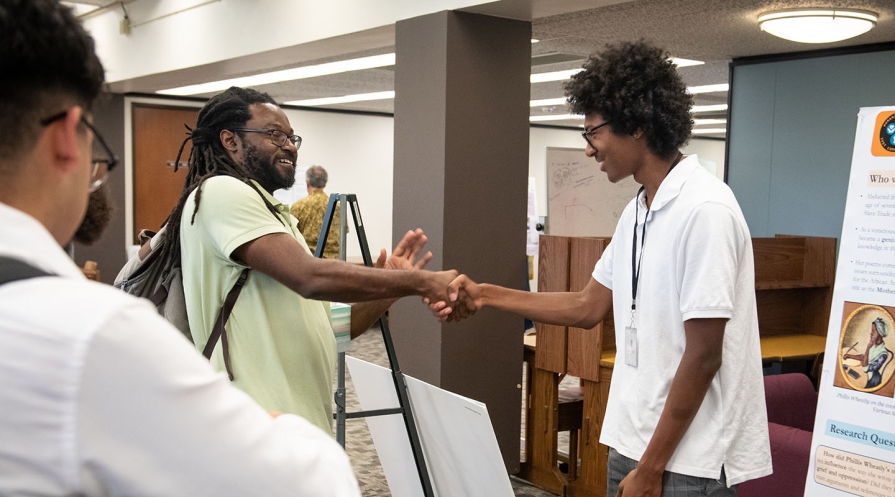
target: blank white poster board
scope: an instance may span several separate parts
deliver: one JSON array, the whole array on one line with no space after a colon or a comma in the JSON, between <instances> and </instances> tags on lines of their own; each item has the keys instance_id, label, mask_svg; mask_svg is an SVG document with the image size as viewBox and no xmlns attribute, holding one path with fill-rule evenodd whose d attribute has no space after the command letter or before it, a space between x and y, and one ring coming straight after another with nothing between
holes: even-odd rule
<instances>
[{"instance_id":1,"label":"blank white poster board","mask_svg":"<svg viewBox=\"0 0 895 497\"><path fill-rule=\"evenodd\" d=\"M441 389L405 375L417 427L434 492L438 496L498 497L514 495L485 405L479 402ZM422 497L423 493L403 419L400 415L365 417L393 497ZM364 411L398 407L398 401L390 370L346 355L346 362L362 408Z\"/></svg>"},{"instance_id":2,"label":"blank white poster board","mask_svg":"<svg viewBox=\"0 0 895 497\"><path fill-rule=\"evenodd\" d=\"M614 184L610 182L595 160L586 156L583 149L546 147L546 153L548 212L548 234L563 236L612 236L618 221L625 207L637 193L639 186L631 176Z\"/></svg>"}]
</instances>

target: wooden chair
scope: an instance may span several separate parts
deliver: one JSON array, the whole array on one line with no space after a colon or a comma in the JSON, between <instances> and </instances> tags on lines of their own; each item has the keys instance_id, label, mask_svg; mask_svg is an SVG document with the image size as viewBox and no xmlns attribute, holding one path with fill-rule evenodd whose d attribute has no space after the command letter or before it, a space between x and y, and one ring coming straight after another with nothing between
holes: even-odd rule
<instances>
[{"instance_id":1,"label":"wooden chair","mask_svg":"<svg viewBox=\"0 0 895 497\"><path fill-rule=\"evenodd\" d=\"M568 458L558 455L557 459L568 464L568 480L573 481L577 479L578 461L578 436L582 426L584 399L584 388L580 387L574 387L560 388L558 393L557 426L557 432L569 431Z\"/></svg>"}]
</instances>

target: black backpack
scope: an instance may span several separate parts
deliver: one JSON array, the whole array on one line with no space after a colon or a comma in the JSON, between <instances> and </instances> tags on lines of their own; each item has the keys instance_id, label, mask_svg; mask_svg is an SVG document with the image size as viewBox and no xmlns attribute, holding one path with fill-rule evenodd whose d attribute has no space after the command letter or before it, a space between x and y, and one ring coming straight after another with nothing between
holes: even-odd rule
<instances>
[{"instance_id":1,"label":"black backpack","mask_svg":"<svg viewBox=\"0 0 895 497\"><path fill-rule=\"evenodd\" d=\"M160 314L192 342L193 340L189 327L182 277L181 261L163 250L167 227L162 227L157 233L147 230L141 231L140 236L144 246L149 243L150 252L141 260L139 253L134 255L120 271L114 282L115 287L132 295L149 299L156 307ZM229 362L229 351L225 325L251 270L245 268L236 283L226 296L203 352L205 358L210 359L219 338L222 344L226 370L231 381L234 379Z\"/></svg>"},{"instance_id":2,"label":"black backpack","mask_svg":"<svg viewBox=\"0 0 895 497\"><path fill-rule=\"evenodd\" d=\"M144 248L149 243L149 253L141 259L139 253L133 256L120 271L115 280L114 286L129 294L149 299L156 306L159 313L186 336L190 341L194 342L189 327L182 277L181 261L163 249L167 226L163 226L157 233L147 230L142 230L139 236ZM221 343L225 367L230 380L234 379L230 363L228 341L225 326L243 286L247 280L250 269L246 267L227 295L219 312L211 333L202 354L209 360L219 339ZM281 224L285 225L275 209L253 183L246 181L247 185L253 188L263 200L268 209Z\"/></svg>"}]
</instances>

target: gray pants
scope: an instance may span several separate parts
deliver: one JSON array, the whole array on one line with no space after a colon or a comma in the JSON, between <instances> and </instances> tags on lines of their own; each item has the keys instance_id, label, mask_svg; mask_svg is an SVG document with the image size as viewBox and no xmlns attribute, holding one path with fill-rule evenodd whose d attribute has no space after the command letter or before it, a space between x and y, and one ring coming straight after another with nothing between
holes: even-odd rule
<instances>
[{"instance_id":1,"label":"gray pants","mask_svg":"<svg viewBox=\"0 0 895 497\"><path fill-rule=\"evenodd\" d=\"M674 473L666 471L663 476L663 484L662 497L737 497L736 486L728 488L726 484L726 478L722 466L721 479L702 478ZM608 463L607 497L613 497L617 495L620 482L637 466L637 462L620 454L614 449L610 447Z\"/></svg>"}]
</instances>

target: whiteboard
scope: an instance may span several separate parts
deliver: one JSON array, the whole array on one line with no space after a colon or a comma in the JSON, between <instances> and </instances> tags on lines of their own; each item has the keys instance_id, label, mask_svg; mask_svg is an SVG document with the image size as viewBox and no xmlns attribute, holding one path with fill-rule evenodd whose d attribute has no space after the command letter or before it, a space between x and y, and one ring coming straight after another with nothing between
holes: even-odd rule
<instances>
[{"instance_id":1,"label":"whiteboard","mask_svg":"<svg viewBox=\"0 0 895 497\"><path fill-rule=\"evenodd\" d=\"M612 236L618 221L625 207L635 196L640 186L632 177L628 177L614 184L610 182L595 160L586 156L583 149L546 147L546 162L548 209L548 234L563 236Z\"/></svg>"}]
</instances>

